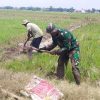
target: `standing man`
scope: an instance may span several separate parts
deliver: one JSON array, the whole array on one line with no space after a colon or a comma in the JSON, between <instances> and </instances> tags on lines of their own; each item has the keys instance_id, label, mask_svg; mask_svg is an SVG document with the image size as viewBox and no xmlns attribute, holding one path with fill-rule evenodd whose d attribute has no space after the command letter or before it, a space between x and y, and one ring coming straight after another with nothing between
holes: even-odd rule
<instances>
[{"instance_id":1,"label":"standing man","mask_svg":"<svg viewBox=\"0 0 100 100\"><path fill-rule=\"evenodd\" d=\"M23 24L27 29L27 39L24 44L24 48L25 47L27 43L30 39L31 38L33 37L33 39L30 45L32 47L39 48L39 46L41 42L43 36L43 32L42 31L36 24L32 23L27 20L23 20L22 26Z\"/></svg>"},{"instance_id":2,"label":"standing man","mask_svg":"<svg viewBox=\"0 0 100 100\"><path fill-rule=\"evenodd\" d=\"M72 68L73 75L77 85L81 84L80 83L80 72L78 67L79 63L79 45L76 39L72 34L72 33L67 30L63 29L56 28L55 25L54 25L51 23L47 26L46 31L47 33L51 34L53 42L52 44L46 47L41 48L38 50L47 50L51 52L50 53L55 55L59 55L57 70L57 73L56 74L59 79L62 79L64 76L64 68L65 64L67 66L69 59L71 60ZM57 46L57 44L60 48L61 49L57 50L50 51L51 50Z\"/></svg>"}]
</instances>

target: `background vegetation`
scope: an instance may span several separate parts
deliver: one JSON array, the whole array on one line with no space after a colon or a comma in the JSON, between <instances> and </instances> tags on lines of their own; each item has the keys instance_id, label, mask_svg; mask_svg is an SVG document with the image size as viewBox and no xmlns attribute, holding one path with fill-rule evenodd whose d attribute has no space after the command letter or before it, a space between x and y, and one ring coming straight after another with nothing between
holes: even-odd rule
<instances>
[{"instance_id":1,"label":"background vegetation","mask_svg":"<svg viewBox=\"0 0 100 100\"><path fill-rule=\"evenodd\" d=\"M72 13L46 12L37 12L29 11L9 10L0 10L0 46L1 44L0 49L1 49L0 56L3 56L3 53L5 49L5 45L8 47L16 47L18 43L24 41L26 34L26 28L21 25L23 20L26 19L30 20L30 21L35 23L40 26L39 27L43 29L45 35L45 28L49 22L51 22L55 23L58 27L65 28L69 28L69 26L73 25L77 25L77 23L85 23L89 22L88 24L79 28L72 32L76 36L80 43L81 54L81 59L80 68L82 76L82 80L88 79L93 80L98 80L100 77L100 14L88 13L90 14L86 13L82 14L83 13ZM43 75L43 76L47 73L54 70L57 64L57 56L53 56L48 54L39 54L35 53L37 54L33 54L33 60L30 62L27 57L28 56L22 55L20 58L12 59L8 61L0 61L0 67L10 69L16 71L24 71L33 72L37 74L38 75ZM65 77L69 79L67 80L73 81L73 77L71 71L71 66L69 62Z\"/></svg>"}]
</instances>

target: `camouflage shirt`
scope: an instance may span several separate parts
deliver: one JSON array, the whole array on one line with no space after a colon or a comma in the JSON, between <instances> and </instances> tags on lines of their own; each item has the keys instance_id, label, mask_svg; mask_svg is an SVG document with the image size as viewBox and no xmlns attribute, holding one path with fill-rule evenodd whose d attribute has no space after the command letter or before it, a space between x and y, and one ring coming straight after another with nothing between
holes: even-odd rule
<instances>
[{"instance_id":1,"label":"camouflage shirt","mask_svg":"<svg viewBox=\"0 0 100 100\"><path fill-rule=\"evenodd\" d=\"M72 33L67 30L63 29L59 29L59 33L60 33L58 36L54 37L52 36L53 43L53 47L57 46L57 45L62 49L67 49L65 50L70 51L74 49L75 49L79 50L79 46L77 41L75 37L74 37Z\"/></svg>"}]
</instances>

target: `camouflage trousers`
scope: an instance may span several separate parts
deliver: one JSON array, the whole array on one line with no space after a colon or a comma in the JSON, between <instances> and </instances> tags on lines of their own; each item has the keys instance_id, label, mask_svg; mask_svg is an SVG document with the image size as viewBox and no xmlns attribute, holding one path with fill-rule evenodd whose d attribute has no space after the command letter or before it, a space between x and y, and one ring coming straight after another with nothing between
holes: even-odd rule
<instances>
[{"instance_id":1,"label":"camouflage trousers","mask_svg":"<svg viewBox=\"0 0 100 100\"><path fill-rule=\"evenodd\" d=\"M64 71L65 67L64 69L65 65L67 66L69 59L70 59L72 67L72 71L74 78L76 82L76 84L78 84L79 86L80 82L80 72L78 67L80 58L79 55L79 51L77 48L73 50L68 53L66 52L63 53L59 56L57 69L57 73L56 73L58 78L62 79L64 76Z\"/></svg>"}]
</instances>

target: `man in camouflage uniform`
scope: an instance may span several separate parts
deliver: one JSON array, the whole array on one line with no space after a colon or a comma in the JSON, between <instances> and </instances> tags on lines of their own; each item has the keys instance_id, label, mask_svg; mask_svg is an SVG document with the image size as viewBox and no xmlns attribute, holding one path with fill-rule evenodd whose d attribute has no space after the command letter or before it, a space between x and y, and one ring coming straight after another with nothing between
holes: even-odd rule
<instances>
[{"instance_id":1,"label":"man in camouflage uniform","mask_svg":"<svg viewBox=\"0 0 100 100\"><path fill-rule=\"evenodd\" d=\"M80 83L80 72L78 67L79 63L79 45L76 39L72 34L72 33L67 30L63 29L56 28L55 25L54 26L51 22L47 27L46 29L47 33L51 34L53 42L52 44L46 47L40 48L40 50L47 50L51 52L50 53L52 54L59 55L57 70L57 73L56 74L59 79L62 79L64 76L64 66L68 64L69 58L70 58L72 66L72 70L74 77L75 80L77 85L81 84ZM57 44L60 48L59 50L55 50L51 51L49 50L51 50L57 46Z\"/></svg>"}]
</instances>

